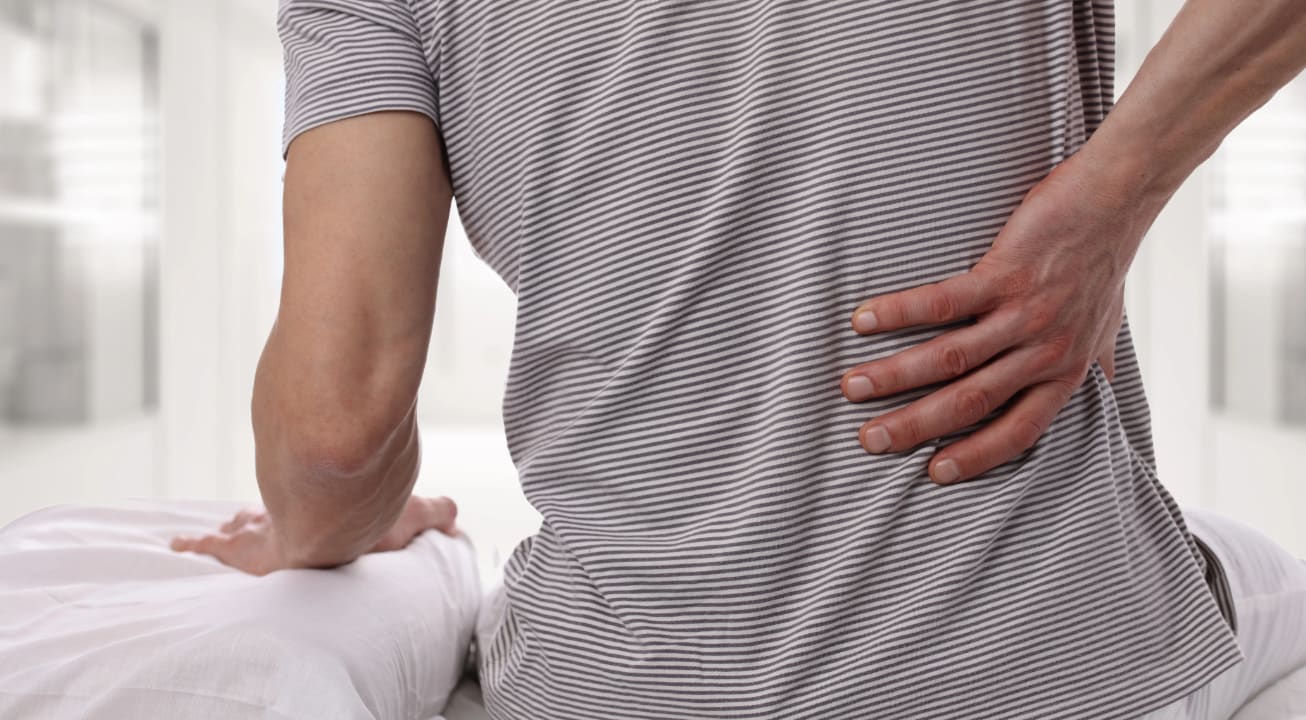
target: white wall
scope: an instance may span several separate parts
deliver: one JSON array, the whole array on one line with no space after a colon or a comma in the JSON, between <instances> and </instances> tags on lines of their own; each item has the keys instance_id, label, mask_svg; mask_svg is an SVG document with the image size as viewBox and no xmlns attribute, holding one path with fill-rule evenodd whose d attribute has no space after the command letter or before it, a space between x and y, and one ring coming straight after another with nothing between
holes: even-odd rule
<instances>
[{"instance_id":1,"label":"white wall","mask_svg":"<svg viewBox=\"0 0 1306 720\"><path fill-rule=\"evenodd\" d=\"M1151 406L1160 477L1182 505L1199 507L1230 515L1259 529L1302 557L1306 555L1306 427L1288 427L1269 420L1212 411L1208 392L1211 382L1210 322L1212 305L1210 253L1213 240L1212 186L1218 155L1190 177L1158 218L1141 249L1129 279L1127 303ZM1179 0L1162 0L1117 6L1131 32L1123 38L1117 95L1123 90L1136 68L1183 3ZM1263 392L1266 387L1263 351L1238 341L1238 335L1265 334L1275 318L1265 314L1233 319L1242 323L1228 350L1246 360L1235 376L1246 381L1233 392Z\"/></svg>"},{"instance_id":2,"label":"white wall","mask_svg":"<svg viewBox=\"0 0 1306 720\"><path fill-rule=\"evenodd\" d=\"M249 389L260 342L273 320L280 263L280 174L281 60L272 17L224 0L191 0L185 3L165 3L161 9L163 86L165 215L161 264L161 441L158 494L231 497L242 474L253 474L250 445L246 440Z\"/></svg>"}]
</instances>

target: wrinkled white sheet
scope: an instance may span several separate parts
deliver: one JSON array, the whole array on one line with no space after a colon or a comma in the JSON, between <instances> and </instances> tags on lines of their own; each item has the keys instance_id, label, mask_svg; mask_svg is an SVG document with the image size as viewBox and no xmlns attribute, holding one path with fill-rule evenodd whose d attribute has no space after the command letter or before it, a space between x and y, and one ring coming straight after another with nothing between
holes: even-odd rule
<instances>
[{"instance_id":1,"label":"wrinkled white sheet","mask_svg":"<svg viewBox=\"0 0 1306 720\"><path fill-rule=\"evenodd\" d=\"M475 554L468 538L427 531L402 551L368 555L347 566L327 571L293 569L258 578L234 571L206 556L173 553L166 544L175 533L198 533L216 527L242 505L223 501L138 501L115 508L57 506L28 515L0 530L0 718L268 718L318 720L329 718L436 718L461 676L481 593Z\"/></svg>"},{"instance_id":2,"label":"wrinkled white sheet","mask_svg":"<svg viewBox=\"0 0 1306 720\"><path fill-rule=\"evenodd\" d=\"M486 718L475 683L460 678L483 587L470 540L428 531L403 551L365 556L349 566L330 571L284 571L260 579L238 573L207 557L170 552L166 544L174 534L207 532L231 516L242 504L223 501L136 501L115 508L60 506L36 512L0 529L0 720L84 718L271 719L397 718L467 720ZM1240 710L1233 720L1306 720L1306 671L1305 667L1269 687Z\"/></svg>"},{"instance_id":3,"label":"wrinkled white sheet","mask_svg":"<svg viewBox=\"0 0 1306 720\"><path fill-rule=\"evenodd\" d=\"M1306 666L1275 682L1242 707L1231 720L1306 720Z\"/></svg>"}]
</instances>

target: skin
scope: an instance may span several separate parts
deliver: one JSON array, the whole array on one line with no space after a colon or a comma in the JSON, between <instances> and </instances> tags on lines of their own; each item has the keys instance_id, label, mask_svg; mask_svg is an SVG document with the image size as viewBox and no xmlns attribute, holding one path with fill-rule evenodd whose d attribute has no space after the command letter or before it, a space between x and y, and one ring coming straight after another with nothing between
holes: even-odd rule
<instances>
[{"instance_id":1,"label":"skin","mask_svg":"<svg viewBox=\"0 0 1306 720\"><path fill-rule=\"evenodd\" d=\"M171 548L178 551L188 551L212 555L225 564L252 574L261 576L277 570L293 567L285 561L284 554L279 547L274 522L265 507L254 506L240 511L216 532L198 536L179 536L173 539ZM432 528L451 535L455 533L456 505L448 497L426 498L413 496L409 498L400 517L367 552L387 552L404 548L420 533Z\"/></svg>"},{"instance_id":2,"label":"skin","mask_svg":"<svg viewBox=\"0 0 1306 720\"><path fill-rule=\"evenodd\" d=\"M454 533L455 504L447 498L410 498L421 458L415 415L417 393L432 328L440 260L452 197L437 129L425 115L387 111L329 123L300 134L288 148L283 204L285 259L279 310L256 371L251 408L258 482L265 507L247 511L208 536L174 538L173 549L210 554L233 567L260 574L286 568L328 568L349 562L366 552L400 548L426 528Z\"/></svg>"},{"instance_id":3,"label":"skin","mask_svg":"<svg viewBox=\"0 0 1306 720\"><path fill-rule=\"evenodd\" d=\"M976 322L889 357L850 368L839 381L843 394L855 403L937 383L947 383L912 404L868 421L859 430L859 440L869 453L902 452L970 425L1010 402L1003 412L983 428L937 452L928 464L931 480L942 485L969 479L1019 456L1040 438L1097 361L1109 378L1114 375L1113 349L1120 326L1125 275L1147 230L1184 179L1219 146L1225 135L1306 67L1306 3L1296 0L1236 3L1225 0L1189 0L1145 61L1138 75L1088 142L1029 191L985 255L970 272L940 282L866 300L850 316L854 332L866 334L975 318Z\"/></svg>"},{"instance_id":4,"label":"skin","mask_svg":"<svg viewBox=\"0 0 1306 720\"><path fill-rule=\"evenodd\" d=\"M859 431L860 442L871 452L901 452L976 422L1010 401L997 420L935 454L928 469L941 484L973 477L1021 454L1037 441L1097 360L1110 376L1113 344L1120 326L1124 278L1143 236L1182 180L1213 152L1226 134L1306 66L1306 3L1296 0L1233 3L1229 0L1189 0L1101 127L1084 146L1030 190L982 260L970 272L935 284L866 300L853 313L854 332L872 333L975 317L977 322L898 354L849 369L839 384L851 402L946 381L940 389L903 408L868 421ZM285 568L335 567L370 551L400 548L426 528L453 533L456 508L448 498L411 498L420 456L414 409L433 318L437 276L451 197L438 131L419 113L373 113L327 124L300 134L289 148L285 186L285 268L280 311L259 364L252 405L259 486L266 506L240 514L214 534L174 540L174 549L207 553L236 568L261 574Z\"/></svg>"}]
</instances>

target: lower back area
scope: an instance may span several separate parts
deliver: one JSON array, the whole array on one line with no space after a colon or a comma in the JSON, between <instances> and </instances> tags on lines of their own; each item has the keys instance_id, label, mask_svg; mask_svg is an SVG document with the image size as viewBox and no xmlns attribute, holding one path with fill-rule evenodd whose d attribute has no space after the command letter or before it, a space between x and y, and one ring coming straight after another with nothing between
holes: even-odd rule
<instances>
[{"instance_id":1,"label":"lower back area","mask_svg":"<svg viewBox=\"0 0 1306 720\"><path fill-rule=\"evenodd\" d=\"M791 333L762 344L756 332L722 326L695 344L673 328L640 336L651 346L603 363L557 353L536 367L553 374L544 388L603 389L577 402L544 390L509 396L506 406L522 424L508 431L545 427L514 451L525 494L545 519L539 532L516 549L507 570L510 617L484 680L488 697L536 698L558 716L606 717L603 708L629 709L622 717L1134 717L1198 687L1241 656L1199 569L1182 517L1120 420L1115 388L1095 369L1034 449L981 477L946 487L932 484L924 468L943 439L900 454L870 455L856 442L859 423L920 396L893 398L878 406L849 403L838 391L838 377L857 353L885 353L920 338L844 339L846 319L832 316L838 293L828 293L829 307L780 322ZM730 360L712 345L749 344L752 372L732 372ZM597 384L580 371L606 374ZM803 338L803 322L818 326Z\"/></svg>"}]
</instances>

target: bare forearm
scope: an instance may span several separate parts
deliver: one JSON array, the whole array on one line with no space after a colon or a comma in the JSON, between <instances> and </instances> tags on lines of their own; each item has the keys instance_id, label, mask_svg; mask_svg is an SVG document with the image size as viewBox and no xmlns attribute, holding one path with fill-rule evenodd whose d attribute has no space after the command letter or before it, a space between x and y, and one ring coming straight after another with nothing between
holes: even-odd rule
<instances>
[{"instance_id":1,"label":"bare forearm","mask_svg":"<svg viewBox=\"0 0 1306 720\"><path fill-rule=\"evenodd\" d=\"M401 516L415 482L420 455L414 409L430 338L444 234L452 198L437 130L428 117L412 112L377 112L334 122L303 132L288 148L285 188L285 266L278 315L257 369L252 407L258 481L286 565L322 567L346 563L371 549Z\"/></svg>"},{"instance_id":2,"label":"bare forearm","mask_svg":"<svg viewBox=\"0 0 1306 720\"><path fill-rule=\"evenodd\" d=\"M275 328L260 363L255 385L252 413L256 443L257 478L264 503L274 522L285 564L291 567L331 567L349 562L373 548L401 515L415 482L421 458L414 408L410 407L397 423L376 421L366 405L340 401L350 396L333 386L344 383L315 376L296 366L293 352L282 346Z\"/></svg>"},{"instance_id":3,"label":"bare forearm","mask_svg":"<svg viewBox=\"0 0 1306 720\"><path fill-rule=\"evenodd\" d=\"M1306 67L1306 3L1301 0L1259 0L1251 3L1232 0L1188 0L1147 58L1133 81L1083 151L1097 160L1096 164L1109 171L1121 191L1152 196L1163 203L1201 162L1209 157L1228 133Z\"/></svg>"}]
</instances>

